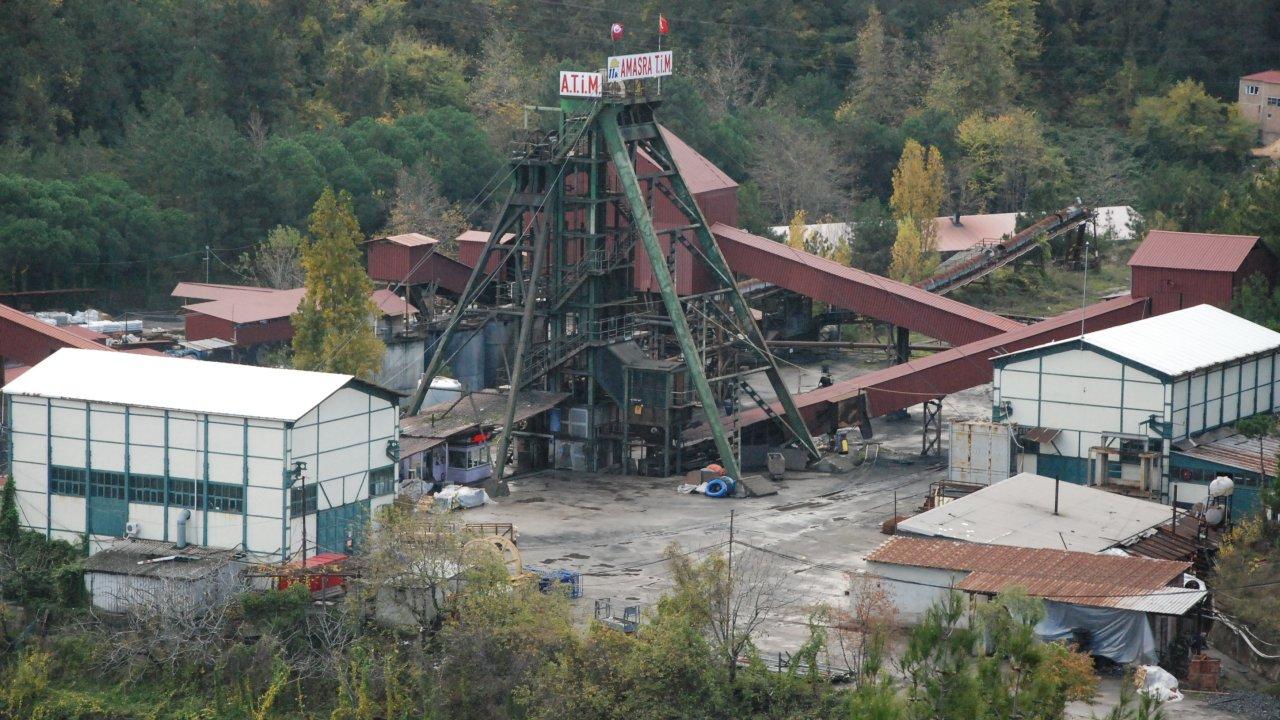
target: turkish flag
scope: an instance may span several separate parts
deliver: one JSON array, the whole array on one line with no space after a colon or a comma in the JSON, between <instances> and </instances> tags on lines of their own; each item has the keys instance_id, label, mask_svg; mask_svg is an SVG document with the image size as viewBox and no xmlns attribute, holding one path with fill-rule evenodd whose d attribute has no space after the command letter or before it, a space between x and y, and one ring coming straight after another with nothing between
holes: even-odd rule
<instances>
[{"instance_id":1,"label":"turkish flag","mask_svg":"<svg viewBox=\"0 0 1280 720\"><path fill-rule=\"evenodd\" d=\"M669 33L669 22L664 16L660 14L659 19L659 32L661 35L665 35Z\"/></svg>"},{"instance_id":2,"label":"turkish flag","mask_svg":"<svg viewBox=\"0 0 1280 720\"><path fill-rule=\"evenodd\" d=\"M620 40L623 36L624 28L622 23L615 22L610 27L611 40L615 41Z\"/></svg>"}]
</instances>

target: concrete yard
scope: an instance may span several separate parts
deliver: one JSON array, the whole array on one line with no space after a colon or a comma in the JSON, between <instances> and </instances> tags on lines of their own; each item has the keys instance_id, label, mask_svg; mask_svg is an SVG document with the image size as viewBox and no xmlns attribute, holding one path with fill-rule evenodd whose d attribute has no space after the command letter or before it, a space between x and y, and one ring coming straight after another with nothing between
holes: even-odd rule
<instances>
[{"instance_id":1,"label":"concrete yard","mask_svg":"<svg viewBox=\"0 0 1280 720\"><path fill-rule=\"evenodd\" d=\"M585 624L592 615L596 599L611 598L615 616L628 604L649 609L670 585L664 551L673 544L698 557L725 548L731 510L735 512L735 535L740 543L769 550L767 555L739 545L734 552L756 553L788 578L788 611L762 629L757 642L766 659L796 649L805 640L808 609L820 602L841 607L848 603L850 584L847 574L863 571L865 554L888 538L880 532L881 523L893 515L895 499L903 512L919 506L931 483L945 478L945 457L920 458L920 414L917 406L906 421L875 420L875 442L880 444L878 458L841 473L793 472L780 484L777 496L720 500L676 493L679 478L648 478L547 471L511 480L511 494L492 505L465 512L468 522L509 522L515 524L525 565L581 572L584 597L573 602L576 616ZM990 411L988 385L945 399L946 420L980 416ZM1119 679L1105 677L1094 704L1072 703L1068 717L1081 719L1104 714L1118 698ZM1190 697L1169 709L1181 717L1208 719L1238 717L1207 705L1205 699ZM857 375L858 369L846 366L836 372Z\"/></svg>"}]
</instances>

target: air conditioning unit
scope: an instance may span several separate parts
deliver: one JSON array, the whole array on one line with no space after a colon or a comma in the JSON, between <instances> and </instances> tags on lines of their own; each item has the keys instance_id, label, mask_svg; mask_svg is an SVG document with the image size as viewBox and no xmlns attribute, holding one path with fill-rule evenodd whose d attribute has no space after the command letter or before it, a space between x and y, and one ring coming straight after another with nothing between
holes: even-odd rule
<instances>
[{"instance_id":1,"label":"air conditioning unit","mask_svg":"<svg viewBox=\"0 0 1280 720\"><path fill-rule=\"evenodd\" d=\"M141 533L141 523L136 521L129 521L125 523L124 536L131 539L135 538Z\"/></svg>"}]
</instances>

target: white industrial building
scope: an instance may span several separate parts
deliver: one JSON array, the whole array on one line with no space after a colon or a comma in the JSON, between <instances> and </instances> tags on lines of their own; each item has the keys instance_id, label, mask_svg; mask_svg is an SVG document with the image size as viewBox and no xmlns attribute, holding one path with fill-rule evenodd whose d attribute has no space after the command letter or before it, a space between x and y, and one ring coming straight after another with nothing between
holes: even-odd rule
<instances>
[{"instance_id":1,"label":"white industrial building","mask_svg":"<svg viewBox=\"0 0 1280 720\"><path fill-rule=\"evenodd\" d=\"M307 551L341 551L357 538L372 508L393 500L398 448L397 394L346 375L266 368L144 355L61 349L3 389L11 423L11 458L22 525L50 537L76 541L87 533L94 551L121 535L169 543L177 542L180 523L187 543L215 548L238 549L263 559L291 557L303 548L304 531Z\"/></svg>"},{"instance_id":2,"label":"white industrial building","mask_svg":"<svg viewBox=\"0 0 1280 720\"><path fill-rule=\"evenodd\" d=\"M1280 334L1210 305L1201 305L994 358L994 420L1017 424L1020 430L1018 469L1078 483L1123 485L1169 497L1173 493L1168 480L1171 445L1260 412L1271 412L1280 407L1276 384L1280 368ZM1196 484L1181 499L1205 492Z\"/></svg>"}]
</instances>

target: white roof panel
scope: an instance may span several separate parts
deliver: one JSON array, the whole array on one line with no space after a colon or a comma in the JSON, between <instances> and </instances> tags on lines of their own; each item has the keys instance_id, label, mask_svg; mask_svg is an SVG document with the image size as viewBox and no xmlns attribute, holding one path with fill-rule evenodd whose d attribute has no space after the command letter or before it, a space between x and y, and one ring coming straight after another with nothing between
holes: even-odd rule
<instances>
[{"instance_id":1,"label":"white roof panel","mask_svg":"<svg viewBox=\"0 0 1280 720\"><path fill-rule=\"evenodd\" d=\"M972 542L981 544L1091 552L1100 552L1169 520L1171 516L1169 507L1151 501L1128 497L1093 488L1028 473L1022 473L900 522L896 525L899 533ZM1054 514L1055 483L1058 494L1058 514Z\"/></svg>"},{"instance_id":2,"label":"white roof panel","mask_svg":"<svg viewBox=\"0 0 1280 720\"><path fill-rule=\"evenodd\" d=\"M1267 328L1211 305L1204 304L1086 334L1081 337L1059 341L1011 353L1006 358L1051 347L1083 342L1087 346L1118 356L1171 377L1175 377L1242 358L1280 349L1280 334Z\"/></svg>"},{"instance_id":3,"label":"white roof panel","mask_svg":"<svg viewBox=\"0 0 1280 720\"><path fill-rule=\"evenodd\" d=\"M348 375L270 368L158 356L64 348L59 350L4 387L4 393L182 411L294 422L354 378Z\"/></svg>"}]
</instances>

